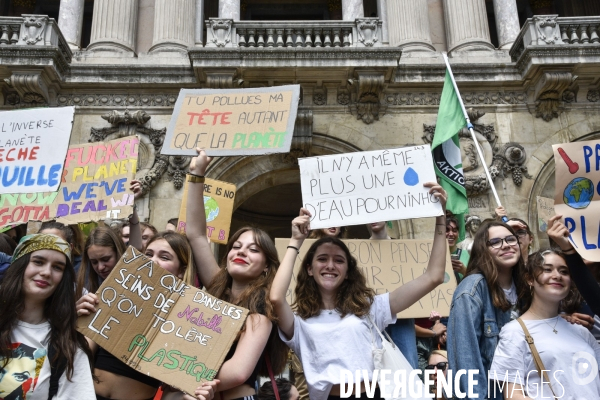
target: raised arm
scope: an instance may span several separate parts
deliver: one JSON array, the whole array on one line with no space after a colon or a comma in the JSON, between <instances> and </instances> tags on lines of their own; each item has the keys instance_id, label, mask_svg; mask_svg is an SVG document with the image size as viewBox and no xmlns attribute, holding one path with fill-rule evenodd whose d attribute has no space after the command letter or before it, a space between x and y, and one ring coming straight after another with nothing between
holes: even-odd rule
<instances>
[{"instance_id":1,"label":"raised arm","mask_svg":"<svg viewBox=\"0 0 600 400\"><path fill-rule=\"evenodd\" d=\"M292 237L287 248L271 287L270 294L270 300L274 307L278 320L278 325L281 330L289 339L293 336L294 328L294 315L291 307L286 298L287 291L289 288L293 273L293 270L296 258L303 243L309 233L310 214L306 209L302 208L299 216L292 221Z\"/></svg>"},{"instance_id":2,"label":"raised arm","mask_svg":"<svg viewBox=\"0 0 600 400\"><path fill-rule=\"evenodd\" d=\"M430 259L426 270L423 275L399 287L390 293L389 300L392 314L396 314L409 307L444 281L444 273L446 261L446 254L448 251L445 233L446 228L445 207L447 195L443 188L436 183L428 182L423 186L430 188L429 193L434 195L440 202L444 211L444 215L436 217L436 225L434 231L434 239Z\"/></svg>"},{"instance_id":3,"label":"raised arm","mask_svg":"<svg viewBox=\"0 0 600 400\"><path fill-rule=\"evenodd\" d=\"M215 259L208 240L207 235L206 217L204 205L204 182L197 183L189 182L187 201L186 222L186 235L191 246L199 278L204 285L208 285L219 271L219 267ZM204 150L196 149L199 155L193 158L190 163L190 175L198 177L204 177L207 168L212 158L207 156Z\"/></svg>"},{"instance_id":4,"label":"raised arm","mask_svg":"<svg viewBox=\"0 0 600 400\"><path fill-rule=\"evenodd\" d=\"M129 225L130 229L129 238L129 244L141 252L143 249L142 235L139 223L139 217L137 213L137 207L134 205L132 214L129 218ZM134 194L134 201L135 201L142 196L141 183L137 180L132 180L130 183L130 189Z\"/></svg>"}]
</instances>

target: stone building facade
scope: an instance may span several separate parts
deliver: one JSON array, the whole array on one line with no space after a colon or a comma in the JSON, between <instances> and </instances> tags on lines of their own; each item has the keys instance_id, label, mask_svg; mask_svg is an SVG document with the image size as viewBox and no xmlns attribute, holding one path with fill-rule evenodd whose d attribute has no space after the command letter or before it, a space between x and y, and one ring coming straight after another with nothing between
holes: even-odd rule
<instances>
[{"instance_id":1,"label":"stone building facade","mask_svg":"<svg viewBox=\"0 0 600 400\"><path fill-rule=\"evenodd\" d=\"M430 141L434 129L445 70L441 52L448 52L462 97L470 112L499 196L510 215L525 219L536 228L536 196L552 197L555 184L551 144L600 138L600 2L578 0L112 0L0 0L0 110L33 107L77 106L71 142L78 143L137 133L142 137L139 175L146 191L142 215L161 230L169 218L177 216L188 158L160 156L160 147L180 88L241 88L301 84L301 99L291 153L265 156L219 158L211 165L208 176L237 184L238 189L233 229L247 223L259 224L276 237L289 236L289 223L301 205L297 157L400 147ZM461 135L471 214L485 219L491 217L495 206L470 137ZM432 220L408 220L394 222L397 237L405 238L430 237ZM365 229L357 226L350 236L365 237Z\"/></svg>"}]
</instances>

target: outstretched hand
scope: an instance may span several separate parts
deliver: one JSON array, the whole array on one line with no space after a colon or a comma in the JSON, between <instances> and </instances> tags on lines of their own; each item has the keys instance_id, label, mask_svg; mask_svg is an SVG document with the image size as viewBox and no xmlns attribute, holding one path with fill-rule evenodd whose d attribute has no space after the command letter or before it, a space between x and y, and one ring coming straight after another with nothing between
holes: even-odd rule
<instances>
[{"instance_id":1,"label":"outstretched hand","mask_svg":"<svg viewBox=\"0 0 600 400\"><path fill-rule=\"evenodd\" d=\"M566 227L561 220L563 215L555 215L549 219L547 230L547 233L550 239L551 239L564 251L568 251L574 248L573 247L569 240L570 233Z\"/></svg>"},{"instance_id":2,"label":"outstretched hand","mask_svg":"<svg viewBox=\"0 0 600 400\"><path fill-rule=\"evenodd\" d=\"M190 173L196 175L200 176L204 176L207 168L213 158L206 155L205 149L195 148L199 156L192 158L190 163L189 168Z\"/></svg>"},{"instance_id":3,"label":"outstretched hand","mask_svg":"<svg viewBox=\"0 0 600 400\"><path fill-rule=\"evenodd\" d=\"M295 218L292 222L292 239L300 240L304 240L308 235L310 231L310 222L311 214L306 208L301 208L299 216Z\"/></svg>"},{"instance_id":4,"label":"outstretched hand","mask_svg":"<svg viewBox=\"0 0 600 400\"><path fill-rule=\"evenodd\" d=\"M447 195L446 191L436 182L427 182L422 185L425 187L430 188L429 193L433 195L438 199L441 204L444 211L444 213L446 209Z\"/></svg>"}]
</instances>

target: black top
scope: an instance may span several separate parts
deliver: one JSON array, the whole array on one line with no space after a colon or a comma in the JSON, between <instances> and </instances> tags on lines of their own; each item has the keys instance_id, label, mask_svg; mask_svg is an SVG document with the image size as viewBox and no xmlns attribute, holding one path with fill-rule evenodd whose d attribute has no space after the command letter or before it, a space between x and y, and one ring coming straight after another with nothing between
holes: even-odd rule
<instances>
[{"instance_id":1,"label":"black top","mask_svg":"<svg viewBox=\"0 0 600 400\"><path fill-rule=\"evenodd\" d=\"M589 306L595 314L600 316L600 286L579 254L576 252L572 254L565 255L567 264L570 270L571 277L580 293Z\"/></svg>"},{"instance_id":2,"label":"black top","mask_svg":"<svg viewBox=\"0 0 600 400\"><path fill-rule=\"evenodd\" d=\"M105 350L100 346L95 357L95 368L106 371L138 381L152 387L157 388L161 385L161 382L142 373L133 369Z\"/></svg>"}]
</instances>

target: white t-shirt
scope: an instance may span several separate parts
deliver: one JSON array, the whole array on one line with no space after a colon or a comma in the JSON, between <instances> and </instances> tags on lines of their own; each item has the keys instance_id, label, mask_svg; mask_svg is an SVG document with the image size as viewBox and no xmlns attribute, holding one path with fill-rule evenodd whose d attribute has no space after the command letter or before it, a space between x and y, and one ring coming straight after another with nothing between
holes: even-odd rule
<instances>
[{"instance_id":1,"label":"white t-shirt","mask_svg":"<svg viewBox=\"0 0 600 400\"><path fill-rule=\"evenodd\" d=\"M11 334L11 338L13 346L13 357L4 370L0 370L0 398L12 398L32 400L47 400L50 382L50 367L47 357L47 348L49 340L50 324L46 322L36 325L18 321ZM60 378L58 391L53 400L66 400L70 399L85 400L96 400L90 367L87 355L79 348L74 359L74 369L71 381L67 380L66 370Z\"/></svg>"},{"instance_id":2,"label":"white t-shirt","mask_svg":"<svg viewBox=\"0 0 600 400\"><path fill-rule=\"evenodd\" d=\"M600 346L588 330L580 325L572 325L559 316L558 319L554 318L543 320L523 320L534 341L535 346L541 358L556 395L560 400L600 399L600 381L598 374L600 359ZM543 394L539 384L541 380L521 326L516 320L505 325L500 333L500 340L495 352L489 375L489 380L494 380L496 374L498 381L520 383L526 390L525 394L534 399L553 399L552 392L546 383L543 387ZM589 383L581 385L577 383L577 379L583 380L592 375ZM556 333L552 333L556 322Z\"/></svg>"},{"instance_id":3,"label":"white t-shirt","mask_svg":"<svg viewBox=\"0 0 600 400\"><path fill-rule=\"evenodd\" d=\"M371 344L374 337L379 348L381 348L381 340L378 334L370 329L370 323L367 317L361 318L354 315L346 315L343 319L337 311L322 310L320 315L309 318L305 320L296 315L294 321L294 335L289 341L280 329L279 333L281 338L300 358L308 386L310 400L327 399L332 386L340 383L340 373L342 369L351 370L353 377L356 370L369 370L369 379L374 369ZM375 325L380 329L384 329L387 325L396 322L396 316L392 315L389 302L389 292L375 297L370 309L370 315Z\"/></svg>"}]
</instances>

